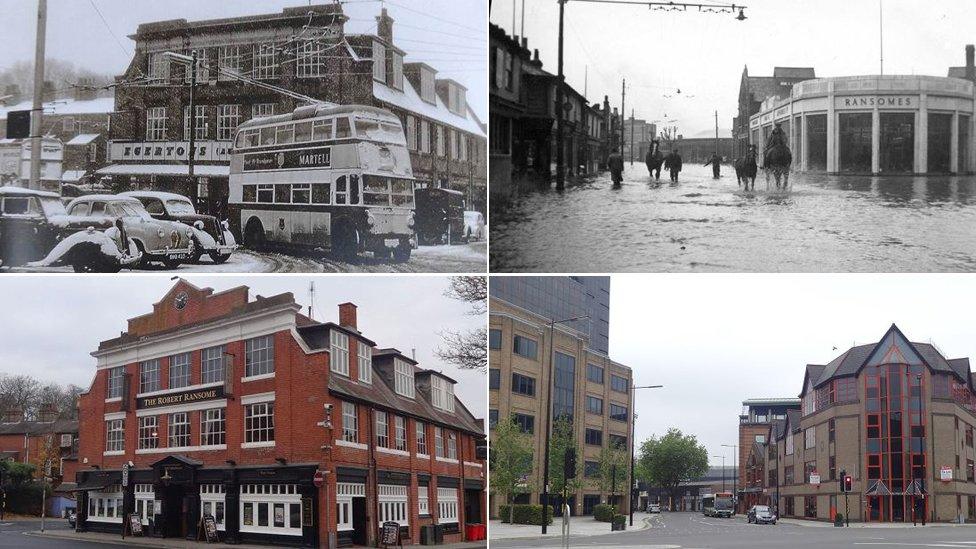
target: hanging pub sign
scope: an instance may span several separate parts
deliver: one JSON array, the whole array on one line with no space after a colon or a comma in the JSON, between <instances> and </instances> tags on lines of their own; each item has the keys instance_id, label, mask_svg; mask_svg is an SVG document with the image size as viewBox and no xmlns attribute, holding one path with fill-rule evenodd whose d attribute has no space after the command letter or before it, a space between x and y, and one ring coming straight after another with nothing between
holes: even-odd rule
<instances>
[{"instance_id":1,"label":"hanging pub sign","mask_svg":"<svg viewBox=\"0 0 976 549\"><path fill-rule=\"evenodd\" d=\"M144 409L186 404L201 401L220 399L225 397L224 386L214 386L210 387L162 395L141 397L137 398L137 409Z\"/></svg>"},{"instance_id":2,"label":"hanging pub sign","mask_svg":"<svg viewBox=\"0 0 976 549\"><path fill-rule=\"evenodd\" d=\"M402 542L400 538L400 526L398 522L387 521L382 524L382 530L381 543L385 546L402 546Z\"/></svg>"},{"instance_id":3,"label":"hanging pub sign","mask_svg":"<svg viewBox=\"0 0 976 549\"><path fill-rule=\"evenodd\" d=\"M258 171L288 169L323 168L331 168L331 147L310 147L312 148L293 149L280 151L249 153L244 155L242 171Z\"/></svg>"}]
</instances>

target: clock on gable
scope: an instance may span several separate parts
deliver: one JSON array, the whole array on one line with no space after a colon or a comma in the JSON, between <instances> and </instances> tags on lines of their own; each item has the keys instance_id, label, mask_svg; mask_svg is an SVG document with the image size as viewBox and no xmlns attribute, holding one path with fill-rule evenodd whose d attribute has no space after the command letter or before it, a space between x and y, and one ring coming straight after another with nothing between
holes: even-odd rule
<instances>
[{"instance_id":1,"label":"clock on gable","mask_svg":"<svg viewBox=\"0 0 976 549\"><path fill-rule=\"evenodd\" d=\"M176 309L180 310L184 309L188 302L188 296L185 291L180 293L175 297L174 304Z\"/></svg>"}]
</instances>

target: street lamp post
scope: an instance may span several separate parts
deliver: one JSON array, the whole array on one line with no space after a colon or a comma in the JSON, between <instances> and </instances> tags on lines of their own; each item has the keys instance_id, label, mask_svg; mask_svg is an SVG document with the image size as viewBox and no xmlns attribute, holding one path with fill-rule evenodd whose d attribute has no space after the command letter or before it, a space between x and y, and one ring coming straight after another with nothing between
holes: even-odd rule
<instances>
[{"instance_id":1,"label":"street lamp post","mask_svg":"<svg viewBox=\"0 0 976 549\"><path fill-rule=\"evenodd\" d=\"M188 178L192 187L194 180L195 148L196 119L195 118L195 90L197 79L198 54L196 50L193 50L190 56L168 51L163 55L171 61L187 66L190 75L189 94L189 114L188 118L189 130L188 157ZM196 196L196 190L191 188L190 196Z\"/></svg>"},{"instance_id":2,"label":"street lamp post","mask_svg":"<svg viewBox=\"0 0 976 549\"><path fill-rule=\"evenodd\" d=\"M635 452L636 448L635 441L635 421L632 419L631 426L630 442L631 446L631 465L630 478L631 486L630 509L629 525L633 527L633 519L635 507L635 496L639 495L637 483L635 475ZM635 386L631 387L631 395L630 404L632 417L635 417L633 408L634 404L634 399L633 392L637 389L650 389L663 388L663 385L648 385L646 386Z\"/></svg>"},{"instance_id":3,"label":"street lamp post","mask_svg":"<svg viewBox=\"0 0 976 549\"><path fill-rule=\"evenodd\" d=\"M553 367L554 357L554 325L589 318L588 314L576 317L559 320L550 319L548 324L550 349L548 354L549 362L546 398L546 423L543 465L543 483L540 501L543 507L543 517L546 517L546 510L549 503L549 471L550 441L552 433L552 394L554 382L554 371ZM542 520L541 529L542 534L547 534L547 520Z\"/></svg>"},{"instance_id":4,"label":"street lamp post","mask_svg":"<svg viewBox=\"0 0 976 549\"><path fill-rule=\"evenodd\" d=\"M737 512L739 503L738 499L737 486L737 478L738 474L737 463L737 452L738 446L734 444L730 445L724 444L721 446L728 448L733 448L733 467L735 470L735 474L733 477L733 498L735 502L735 509Z\"/></svg>"}]
</instances>

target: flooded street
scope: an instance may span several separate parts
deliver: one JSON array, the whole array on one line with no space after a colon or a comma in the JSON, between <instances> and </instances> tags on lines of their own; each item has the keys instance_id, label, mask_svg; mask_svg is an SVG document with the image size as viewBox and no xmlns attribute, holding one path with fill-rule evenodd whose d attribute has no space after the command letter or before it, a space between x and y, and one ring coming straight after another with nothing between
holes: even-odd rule
<instances>
[{"instance_id":1,"label":"flooded street","mask_svg":"<svg viewBox=\"0 0 976 549\"><path fill-rule=\"evenodd\" d=\"M686 163L678 184L672 184L664 171L659 182L651 182L644 164L626 164L623 187L612 190L608 172L566 188L565 192L546 191L527 193L508 212L492 221L490 267L493 272L748 271L775 272L923 272L976 271L976 176L894 177L803 175L793 174L790 192L766 192L764 172L760 170L755 192L740 191L731 166L722 166L722 177L714 181L710 169Z\"/></svg>"}]
</instances>

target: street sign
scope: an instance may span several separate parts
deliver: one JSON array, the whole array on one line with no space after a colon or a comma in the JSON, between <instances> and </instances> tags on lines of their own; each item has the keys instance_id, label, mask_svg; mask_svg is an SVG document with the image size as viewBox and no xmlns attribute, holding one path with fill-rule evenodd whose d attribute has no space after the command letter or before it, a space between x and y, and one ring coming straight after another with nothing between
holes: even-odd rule
<instances>
[{"instance_id":1,"label":"street sign","mask_svg":"<svg viewBox=\"0 0 976 549\"><path fill-rule=\"evenodd\" d=\"M317 488L321 488L324 483L324 473L320 470L316 470L316 471L313 477L313 483Z\"/></svg>"},{"instance_id":2,"label":"street sign","mask_svg":"<svg viewBox=\"0 0 976 549\"><path fill-rule=\"evenodd\" d=\"M811 472L809 478L809 480L810 484L819 486L821 483L821 478L818 472Z\"/></svg>"},{"instance_id":3,"label":"street sign","mask_svg":"<svg viewBox=\"0 0 976 549\"><path fill-rule=\"evenodd\" d=\"M942 466L940 470L940 480L944 482L950 482L953 478L953 472L951 467L947 466Z\"/></svg>"},{"instance_id":4,"label":"street sign","mask_svg":"<svg viewBox=\"0 0 976 549\"><path fill-rule=\"evenodd\" d=\"M122 467L122 486L127 487L129 483L129 470L130 468L128 463L124 463Z\"/></svg>"}]
</instances>

